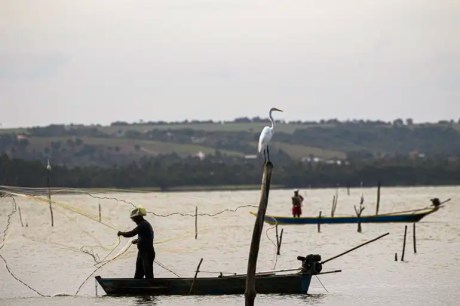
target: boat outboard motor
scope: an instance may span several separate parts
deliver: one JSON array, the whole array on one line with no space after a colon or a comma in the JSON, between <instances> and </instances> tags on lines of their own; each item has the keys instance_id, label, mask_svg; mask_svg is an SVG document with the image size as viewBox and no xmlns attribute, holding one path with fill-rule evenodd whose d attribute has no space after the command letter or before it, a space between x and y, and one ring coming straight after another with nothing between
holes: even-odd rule
<instances>
[{"instance_id":1,"label":"boat outboard motor","mask_svg":"<svg viewBox=\"0 0 460 306\"><path fill-rule=\"evenodd\" d=\"M320 273L322 269L321 258L321 256L317 254L310 254L305 257L299 256L298 255L297 259L302 261L302 271L300 272L307 274L315 275Z\"/></svg>"},{"instance_id":2,"label":"boat outboard motor","mask_svg":"<svg viewBox=\"0 0 460 306\"><path fill-rule=\"evenodd\" d=\"M432 206L437 207L439 207L441 204L440 200L438 199L440 198L433 198L432 200L431 198Z\"/></svg>"}]
</instances>

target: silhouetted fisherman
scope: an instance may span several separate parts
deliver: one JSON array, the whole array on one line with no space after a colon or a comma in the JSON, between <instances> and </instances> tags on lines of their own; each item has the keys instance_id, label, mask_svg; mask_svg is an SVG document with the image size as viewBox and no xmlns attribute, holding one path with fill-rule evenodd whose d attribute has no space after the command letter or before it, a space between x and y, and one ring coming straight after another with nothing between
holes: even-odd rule
<instances>
[{"instance_id":1,"label":"silhouetted fisherman","mask_svg":"<svg viewBox=\"0 0 460 306\"><path fill-rule=\"evenodd\" d=\"M139 207L131 211L130 218L137 224L136 228L128 232L118 232L118 236L131 237L138 235L138 238L133 240L132 244L137 244L138 250L138 254L136 262L136 269L134 277L136 279L141 279L144 277L151 280L154 276L153 271L153 264L155 257L155 253L153 245L154 233L153 229L150 223L142 217L146 215L146 211L144 207Z\"/></svg>"}]
</instances>

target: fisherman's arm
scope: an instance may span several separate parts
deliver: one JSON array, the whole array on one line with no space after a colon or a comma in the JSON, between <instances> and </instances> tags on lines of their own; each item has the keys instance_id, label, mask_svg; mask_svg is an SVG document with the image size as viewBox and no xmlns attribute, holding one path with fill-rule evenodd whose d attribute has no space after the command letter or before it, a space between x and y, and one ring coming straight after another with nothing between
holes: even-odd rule
<instances>
[{"instance_id":1,"label":"fisherman's arm","mask_svg":"<svg viewBox=\"0 0 460 306\"><path fill-rule=\"evenodd\" d=\"M138 234L138 227L136 227L136 228L130 231L126 232L118 231L117 235L120 236L122 236L128 238L132 237Z\"/></svg>"}]
</instances>

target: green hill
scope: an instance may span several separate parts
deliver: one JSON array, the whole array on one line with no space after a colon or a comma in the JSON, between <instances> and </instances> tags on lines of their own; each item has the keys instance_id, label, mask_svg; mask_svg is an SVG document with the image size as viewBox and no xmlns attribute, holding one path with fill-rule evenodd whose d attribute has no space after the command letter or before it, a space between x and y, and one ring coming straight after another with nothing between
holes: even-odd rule
<instances>
[{"instance_id":1,"label":"green hill","mask_svg":"<svg viewBox=\"0 0 460 306\"><path fill-rule=\"evenodd\" d=\"M241 118L231 122L185 122L175 123L155 122L132 124L117 122L109 126L55 125L40 127L0 130L0 152L16 158L41 161L51 158L54 164L66 165L71 167L93 165L108 167L136 162L144 158L173 154L181 158L196 156L203 158L207 156L223 156L227 158L255 158L259 132L267 124L267 120L258 118L251 119ZM271 158L289 159L293 161L316 162L328 162L371 161L398 157L451 159L460 157L460 131L459 124L454 122L443 122L427 124L404 123L401 119L390 123L379 121L352 121L342 122L335 120L316 122L281 122L276 125L276 132L271 144Z\"/></svg>"}]
</instances>

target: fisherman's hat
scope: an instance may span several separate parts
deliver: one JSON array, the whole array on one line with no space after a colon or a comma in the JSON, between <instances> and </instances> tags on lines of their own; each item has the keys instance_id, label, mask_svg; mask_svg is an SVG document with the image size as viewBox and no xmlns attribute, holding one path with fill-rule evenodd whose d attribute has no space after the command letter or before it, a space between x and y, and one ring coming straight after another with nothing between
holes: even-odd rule
<instances>
[{"instance_id":1,"label":"fisherman's hat","mask_svg":"<svg viewBox=\"0 0 460 306\"><path fill-rule=\"evenodd\" d=\"M138 207L132 210L130 216L132 218L139 216L146 216L147 212L146 214L146 209L144 207L140 206L138 206Z\"/></svg>"}]
</instances>

